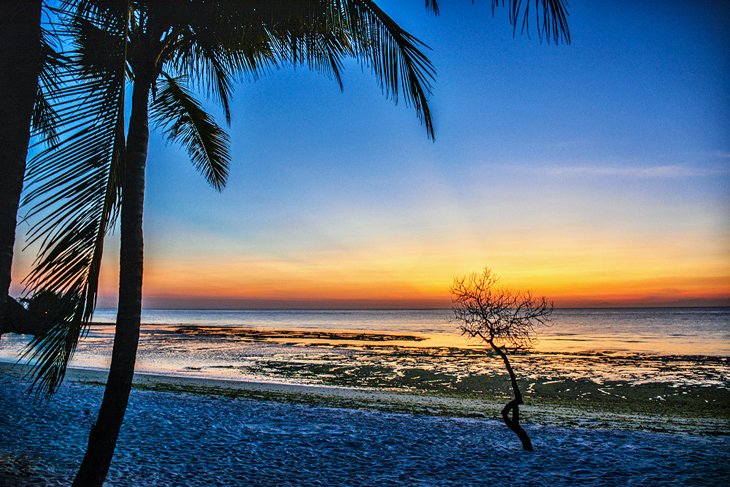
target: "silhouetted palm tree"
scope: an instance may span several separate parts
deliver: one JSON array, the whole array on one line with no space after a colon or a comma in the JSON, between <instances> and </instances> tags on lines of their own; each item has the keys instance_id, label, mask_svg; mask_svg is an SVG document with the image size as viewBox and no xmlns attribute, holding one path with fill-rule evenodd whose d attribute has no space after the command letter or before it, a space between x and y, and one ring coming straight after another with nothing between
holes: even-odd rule
<instances>
[{"instance_id":1,"label":"silhouetted palm tree","mask_svg":"<svg viewBox=\"0 0 730 487\"><path fill-rule=\"evenodd\" d=\"M5 215L0 220L0 318L4 317L6 299L8 294L18 205L22 188L28 144L30 137L30 124L40 66L40 33L41 1L37 0L25 8L18 9L17 2L7 1L0 2L0 60L5 71L0 78L0 92L5 94L3 102L0 106L0 160L0 214Z\"/></svg>"},{"instance_id":2,"label":"silhouetted palm tree","mask_svg":"<svg viewBox=\"0 0 730 487\"><path fill-rule=\"evenodd\" d=\"M322 2L254 2L199 0L186 3L160 1L112 3L84 2L70 14L68 23L78 50L77 59L93 79L114 73L119 82L127 73L132 81L131 113L124 157L120 157L119 137L99 132L106 137L96 145L80 137L63 151L47 150L32 166L56 183L55 187L73 186L73 194L63 193L74 203L63 206L62 215L46 218L46 227L75 228L76 232L45 250L30 280L93 302L75 282L88 281L87 256L95 260L97 241L113 219L115 202L121 187L121 235L119 304L110 371L98 418L92 429L86 455L75 482L80 485L101 484L109 467L131 387L139 335L143 260L142 223L149 124L151 118L169 138L185 146L194 164L217 190L224 186L229 164L228 137L193 97L188 85L207 89L222 105L228 118L230 90L237 76L258 76L269 68L286 64L302 64L340 79L343 57L354 56L373 71L387 95L414 105L430 136L434 134L427 102L433 70L416 41L372 2L363 0ZM38 365L36 382L54 389L76 341L83 312L76 308L66 325L34 342ZM105 166L103 158L111 158L103 188L81 177L90 165ZM112 120L122 119L124 83L117 83L110 92ZM31 200L46 190L37 177ZM102 193L106 199L100 224L97 204ZM92 114L78 115L85 121Z\"/></svg>"},{"instance_id":3,"label":"silhouetted palm tree","mask_svg":"<svg viewBox=\"0 0 730 487\"><path fill-rule=\"evenodd\" d=\"M0 138L0 335L4 329L5 305L9 289L17 213L24 175L26 158L30 136L30 124L40 65L40 33L41 1L29 2L28 9L18 9L17 2L0 1L0 62L5 72L0 75L0 92L5 94L3 102L0 106Z\"/></svg>"}]
</instances>

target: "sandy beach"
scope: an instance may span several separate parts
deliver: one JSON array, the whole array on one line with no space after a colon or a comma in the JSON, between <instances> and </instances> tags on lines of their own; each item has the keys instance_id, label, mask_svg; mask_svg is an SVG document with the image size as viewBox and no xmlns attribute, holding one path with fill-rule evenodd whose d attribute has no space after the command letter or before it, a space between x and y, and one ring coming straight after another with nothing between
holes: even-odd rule
<instances>
[{"instance_id":1,"label":"sandy beach","mask_svg":"<svg viewBox=\"0 0 730 487\"><path fill-rule=\"evenodd\" d=\"M478 485L489 479L494 485L568 485L576 481L586 485L716 485L729 479L730 439L726 434L697 434L700 421L659 418L637 415L597 413L578 409L557 408L541 411L534 407L525 408L526 424L538 451L526 455L506 428L495 418L499 405L489 401L349 388L138 374L108 485L283 485L441 484ZM0 485L67 485L75 473L102 391L103 371L73 369L63 389L45 405L25 394L24 367L2 364L0 370L2 416L0 420ZM728 432L727 421L703 422L709 430ZM652 432L652 428L674 433Z\"/></svg>"},{"instance_id":2,"label":"sandy beach","mask_svg":"<svg viewBox=\"0 0 730 487\"><path fill-rule=\"evenodd\" d=\"M317 406L380 411L423 415L489 419L500 422L499 412L505 404L497 398L488 396L478 398L473 395L449 395L419 391L402 392L402 390L305 384L275 380L260 381L221 379L170 374L138 373L135 377L135 388L139 390L258 400ZM717 418L685 416L679 410L674 414L659 413L645 414L634 412L621 412L609 407L599 408L595 404L543 403L538 401L537 405L525 404L523 415L526 421L544 426L600 428L609 428L709 435L730 435L730 420L723 416ZM75 383L102 387L106 378L105 371L98 369L72 369L68 379ZM8 365L0 362L0 370L7 370Z\"/></svg>"}]
</instances>

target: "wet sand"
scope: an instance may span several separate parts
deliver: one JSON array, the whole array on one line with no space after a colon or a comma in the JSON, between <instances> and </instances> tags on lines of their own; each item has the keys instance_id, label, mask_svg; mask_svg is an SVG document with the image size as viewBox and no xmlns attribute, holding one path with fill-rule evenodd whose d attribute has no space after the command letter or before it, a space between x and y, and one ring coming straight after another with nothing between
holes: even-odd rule
<instances>
[{"instance_id":1,"label":"wet sand","mask_svg":"<svg viewBox=\"0 0 730 487\"><path fill-rule=\"evenodd\" d=\"M505 393L495 395L481 394L445 394L432 391L305 384L282 380L254 381L210 378L205 376L143 373L136 373L134 383L135 390L192 394L204 396L261 400L297 404L439 416L483 418L500 421L500 412L508 398ZM661 408L667 401L658 401L647 410L636 404L635 388L625 387L631 397L617 396L608 391L622 390L625 384L597 386L589 381L585 381L578 386L597 393L595 400L577 400L577 393L552 401L543 398L535 399L535 387L527 387L526 402L522 409L522 421L529 424L569 427L608 428L711 435L730 435L730 420L727 409L702 401L712 413L717 407L717 414L692 415L681 409L668 407ZM67 383L103 388L106 378L106 371L99 369L75 369L68 370ZM542 381L541 388L551 388L559 397L561 389L569 389L577 385L564 381ZM0 374L24 374L28 367L0 362ZM615 396L624 407L618 407L610 401ZM502 379L494 378L501 389L506 387Z\"/></svg>"}]
</instances>

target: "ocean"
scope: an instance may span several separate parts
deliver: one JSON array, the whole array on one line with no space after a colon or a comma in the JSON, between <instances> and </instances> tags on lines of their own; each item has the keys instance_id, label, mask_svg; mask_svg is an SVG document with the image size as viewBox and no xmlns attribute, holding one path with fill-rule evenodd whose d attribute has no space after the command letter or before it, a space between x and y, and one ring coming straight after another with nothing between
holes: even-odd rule
<instances>
[{"instance_id":1,"label":"ocean","mask_svg":"<svg viewBox=\"0 0 730 487\"><path fill-rule=\"evenodd\" d=\"M555 309L551 326L538 330L537 350L570 351L625 351L661 354L704 355L730 356L730 308L620 308L616 309ZM453 322L450 309L404 310L223 310L145 309L142 316L142 323L150 325L215 326L266 329L357 331L401 334L405 333L426 335L437 341L448 341L449 345L468 344L464 338L460 340L457 323ZM115 309L98 309L93 320L99 323L114 323L116 313Z\"/></svg>"},{"instance_id":2,"label":"ocean","mask_svg":"<svg viewBox=\"0 0 730 487\"><path fill-rule=\"evenodd\" d=\"M482 391L492 387L482 379L503 375L501 360L486 358L483 344L460 335L448 309L416 310L175 310L149 309L144 311L136 371L147 373L249 381L282 381L291 383L405 389L414 387L429 391ZM617 381L636 385L648 383L727 388L730 374L730 308L645 308L641 309L556 309L552 325L537 330L534 351L513 355L512 361L522 378L540 383L558 380L578 381L589 379L597 385ZM114 328L115 310L99 309L87 336L80 343L71 364L77 367L102 369L109 366ZM0 339L0 361L15 362L29 338L9 334ZM684 393L673 388L671 395Z\"/></svg>"}]
</instances>

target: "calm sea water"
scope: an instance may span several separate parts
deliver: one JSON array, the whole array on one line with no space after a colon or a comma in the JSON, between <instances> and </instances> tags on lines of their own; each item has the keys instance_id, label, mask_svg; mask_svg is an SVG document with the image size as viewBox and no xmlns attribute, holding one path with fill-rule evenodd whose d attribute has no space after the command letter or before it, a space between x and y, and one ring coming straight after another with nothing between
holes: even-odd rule
<instances>
[{"instance_id":1,"label":"calm sea water","mask_svg":"<svg viewBox=\"0 0 730 487\"><path fill-rule=\"evenodd\" d=\"M136 370L143 372L238 380L281 380L298 383L326 383L328 377L341 379L359 371L374 381L377 370L382 383L387 384L407 373L426 370L449 380L468 374L502 374L500 361L486 360L480 349L454 351L454 347L467 348L483 346L460 335L447 310L160 310L144 310ZM513 357L513 361L523 376L531 378L589 378L596 381L620 380L636 384L647 382L706 385L727 387L730 352L730 308L669 309L564 309L555 311L552 325L538 330L535 353ZM87 337L80 342L71 364L80 367L105 368L109 365L114 334L115 310L99 310ZM14 362L28 343L28 337L9 334L0 339L0 360ZM395 340L382 340L382 333L399 335ZM367 372L360 370L363 366L372 368ZM345 331L366 332L353 335ZM368 337L367 332L381 335Z\"/></svg>"},{"instance_id":2,"label":"calm sea water","mask_svg":"<svg viewBox=\"0 0 730 487\"><path fill-rule=\"evenodd\" d=\"M622 309L559 309L554 312L552 325L539 331L538 349L546 350L571 351L600 350L605 351L625 351L689 355L730 355L730 308L626 308ZM146 309L143 313L143 323L151 325L180 325L246 327L265 329L315 329L424 334L452 345L458 343L457 324L451 320L449 309L423 310L190 310ZM114 323L116 310L100 308L93 319L100 323Z\"/></svg>"}]
</instances>

